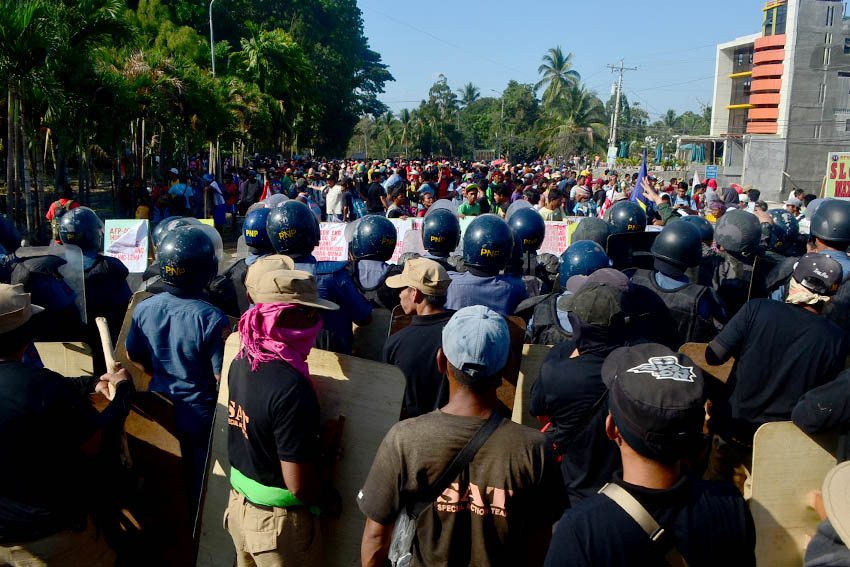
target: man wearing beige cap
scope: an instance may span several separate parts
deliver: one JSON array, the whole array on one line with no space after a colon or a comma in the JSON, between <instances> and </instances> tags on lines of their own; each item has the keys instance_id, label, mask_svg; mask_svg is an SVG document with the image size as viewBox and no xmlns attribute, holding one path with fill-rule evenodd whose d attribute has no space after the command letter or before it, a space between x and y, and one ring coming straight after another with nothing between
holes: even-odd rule
<instances>
[{"instance_id":1,"label":"man wearing beige cap","mask_svg":"<svg viewBox=\"0 0 850 567\"><path fill-rule=\"evenodd\" d=\"M448 384L445 373L439 370L436 359L437 352L442 346L442 330L455 311L444 309L451 280L445 268L435 261L424 258L415 258L407 261L401 274L387 278L386 283L388 287L402 289L400 296L401 305L406 315L414 316L409 326L389 337L384 345L382 356L384 362L398 366L406 377L405 406L408 417L416 417L445 405L449 398Z\"/></svg>"},{"instance_id":2,"label":"man wearing beige cap","mask_svg":"<svg viewBox=\"0 0 850 567\"><path fill-rule=\"evenodd\" d=\"M51 371L22 363L23 353L32 340L37 319L32 317L44 310L33 304L23 285L0 284L0 464L0 565L19 567L34 565L114 565L115 557L89 514L99 491L97 484L98 473L86 457L99 452L103 439L117 435L128 413L133 386L125 370L112 374L66 378ZM114 397L102 414L94 409L87 396L92 392L106 393L109 383L115 387Z\"/></svg>"},{"instance_id":3,"label":"man wearing beige cap","mask_svg":"<svg viewBox=\"0 0 850 567\"><path fill-rule=\"evenodd\" d=\"M322 565L322 543L318 513L331 510L330 490L323 486L320 456L319 407L306 360L323 323L317 310L337 310L338 306L319 297L316 278L308 272L293 269L294 262L287 256L273 255L260 258L248 269L245 284L252 306L241 317L239 327L241 348L229 370L228 454L231 467L231 493L224 521L236 548L238 567L315 566Z\"/></svg>"}]
</instances>

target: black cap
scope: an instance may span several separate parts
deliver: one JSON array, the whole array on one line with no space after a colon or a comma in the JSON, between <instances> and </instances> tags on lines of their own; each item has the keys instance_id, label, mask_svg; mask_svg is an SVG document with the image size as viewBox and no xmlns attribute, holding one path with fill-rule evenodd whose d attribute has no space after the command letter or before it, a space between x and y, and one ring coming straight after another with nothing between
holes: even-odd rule
<instances>
[{"instance_id":1,"label":"black cap","mask_svg":"<svg viewBox=\"0 0 850 567\"><path fill-rule=\"evenodd\" d=\"M609 405L614 420L623 438L630 447L645 457L662 462L674 462L697 448L704 421L705 384L702 372L688 357L659 344L647 343L631 347L620 347L607 356L602 369L602 378L609 390Z\"/></svg>"},{"instance_id":2,"label":"black cap","mask_svg":"<svg viewBox=\"0 0 850 567\"><path fill-rule=\"evenodd\" d=\"M794 267L793 278L804 287L815 294L830 296L837 291L843 277L843 271L841 266L837 261L825 254L815 253L807 253L798 260Z\"/></svg>"}]
</instances>

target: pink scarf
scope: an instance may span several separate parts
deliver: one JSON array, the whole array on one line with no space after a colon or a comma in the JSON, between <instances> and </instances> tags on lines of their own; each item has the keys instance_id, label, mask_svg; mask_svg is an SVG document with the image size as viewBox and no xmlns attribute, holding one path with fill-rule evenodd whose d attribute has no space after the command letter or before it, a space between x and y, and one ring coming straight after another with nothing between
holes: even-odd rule
<instances>
[{"instance_id":1,"label":"pink scarf","mask_svg":"<svg viewBox=\"0 0 850 567\"><path fill-rule=\"evenodd\" d=\"M313 327L305 329L286 329L275 326L281 313L287 310L297 308L296 304L274 303L272 304L256 304L243 314L238 324L241 346L237 359L247 357L251 364L252 371L256 371L260 363L283 359L310 381L310 376L306 359L322 326L321 318Z\"/></svg>"}]
</instances>

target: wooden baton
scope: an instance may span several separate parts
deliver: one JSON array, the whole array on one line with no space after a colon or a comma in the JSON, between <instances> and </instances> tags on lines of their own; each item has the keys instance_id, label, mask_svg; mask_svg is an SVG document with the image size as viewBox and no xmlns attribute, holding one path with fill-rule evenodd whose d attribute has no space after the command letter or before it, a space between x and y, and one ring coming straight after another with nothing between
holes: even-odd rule
<instances>
[{"instance_id":1,"label":"wooden baton","mask_svg":"<svg viewBox=\"0 0 850 567\"><path fill-rule=\"evenodd\" d=\"M115 360L110 330L107 321L104 317L96 317L96 323L101 341L104 358L108 372L113 373L118 371L118 365ZM113 400L115 393L115 386L110 383L108 386L108 399Z\"/></svg>"}]
</instances>

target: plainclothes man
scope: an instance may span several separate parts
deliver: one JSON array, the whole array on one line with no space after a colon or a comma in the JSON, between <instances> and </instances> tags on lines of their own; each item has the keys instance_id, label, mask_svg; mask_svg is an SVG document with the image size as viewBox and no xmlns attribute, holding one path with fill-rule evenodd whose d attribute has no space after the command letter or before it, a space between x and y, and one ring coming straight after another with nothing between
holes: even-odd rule
<instances>
[{"instance_id":1,"label":"plainclothes man","mask_svg":"<svg viewBox=\"0 0 850 567\"><path fill-rule=\"evenodd\" d=\"M306 360L323 322L316 310L336 310L339 306L318 297L317 281L310 273L292 269L295 263L287 256L273 255L259 258L248 270L245 285L253 305L239 320L241 348L229 371L228 455L231 466L231 493L224 520L237 551L237 567L270 566L322 566L322 539L318 515L327 491L321 482L319 407Z\"/></svg>"},{"instance_id":2,"label":"plainclothes man","mask_svg":"<svg viewBox=\"0 0 850 567\"><path fill-rule=\"evenodd\" d=\"M0 284L0 461L3 465L0 469L0 564L15 567L38 565L114 565L115 557L88 514L93 500L97 495L81 487L90 486L100 471L91 470L85 458L99 452L104 436L117 435L130 409L130 399L134 389L126 371L103 375L66 378L51 371L22 363L24 352L33 340L36 315L45 310L32 303L22 285ZM106 394L108 384L115 386L114 398L102 413L98 413L89 402L89 393L96 392Z\"/></svg>"},{"instance_id":3,"label":"plainclothes man","mask_svg":"<svg viewBox=\"0 0 850 567\"><path fill-rule=\"evenodd\" d=\"M446 295L451 281L445 268L435 261L424 258L416 258L406 261L402 274L389 277L386 282L389 287L401 289L400 300L405 314L414 316L409 326L390 336L385 343L382 353L382 361L399 367L406 377L405 405L407 416L411 418L430 412L445 405L449 398L449 385L445 373L438 368L437 356L442 344L442 331L455 311L445 309Z\"/></svg>"},{"instance_id":4,"label":"plainclothes man","mask_svg":"<svg viewBox=\"0 0 850 567\"><path fill-rule=\"evenodd\" d=\"M715 434L707 478L731 481L734 467L741 463L750 468L752 456L752 439L757 428L765 422L790 419L794 406L803 394L834 379L843 368L848 349L847 333L822 315L823 309L838 288L842 273L839 263L823 254L809 253L802 257L795 268L791 281L790 292L784 303L768 299L752 299L734 316L707 348L706 359L711 364L721 364L735 356L736 362L727 384L731 390L726 398L713 400L709 428Z\"/></svg>"},{"instance_id":5,"label":"plainclothes man","mask_svg":"<svg viewBox=\"0 0 850 567\"><path fill-rule=\"evenodd\" d=\"M730 484L698 481L688 474L683 459L698 450L704 417L705 385L702 373L690 359L659 344L649 343L633 347L622 347L609 354L602 368L602 378L609 391L609 412L605 422L605 434L618 446L624 470L597 495L582 501L567 511L558 523L546 561L546 566L621 565L676 565L685 563L672 561L675 553L688 564L754 566L755 529L751 515L740 493ZM657 525L663 530L650 533L634 518L638 514L646 517L643 521ZM631 503L632 511L627 513L626 502Z\"/></svg>"},{"instance_id":6,"label":"plainclothes man","mask_svg":"<svg viewBox=\"0 0 850 567\"><path fill-rule=\"evenodd\" d=\"M394 524L400 512L417 503L479 429L493 422L499 425L454 481L434 501L427 497L425 510L418 517L412 552L414 565L540 565L550 540L552 523L566 505L562 481L548 444L541 433L500 418L496 389L509 356L509 331L503 316L483 306L471 306L455 313L443 330L443 347L438 354L438 368L448 374L451 396L445 408L396 424L383 440L366 481L357 499L361 510L367 517L361 548L361 560L363 567L381 566L387 557Z\"/></svg>"}]
</instances>

